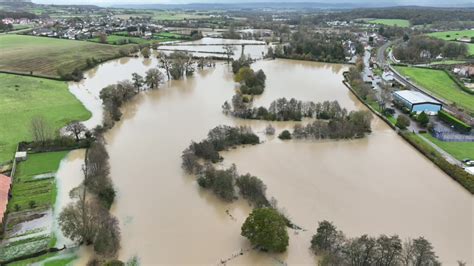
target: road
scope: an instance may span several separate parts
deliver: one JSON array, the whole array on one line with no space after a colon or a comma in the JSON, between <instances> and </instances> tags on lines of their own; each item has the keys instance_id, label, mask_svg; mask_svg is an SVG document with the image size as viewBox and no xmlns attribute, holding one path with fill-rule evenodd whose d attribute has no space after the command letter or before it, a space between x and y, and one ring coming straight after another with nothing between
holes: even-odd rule
<instances>
[{"instance_id":1,"label":"road","mask_svg":"<svg viewBox=\"0 0 474 266\"><path fill-rule=\"evenodd\" d=\"M392 42L390 41L388 41L377 50L377 61L379 65L379 67L384 68L384 67L386 64L386 60L385 51L391 46Z\"/></svg>"},{"instance_id":2,"label":"road","mask_svg":"<svg viewBox=\"0 0 474 266\"><path fill-rule=\"evenodd\" d=\"M422 135L420 134L418 134L419 137L431 146L438 152L450 163L454 165L456 165L462 168L464 168L462 162L461 162L445 151L429 140Z\"/></svg>"}]
</instances>

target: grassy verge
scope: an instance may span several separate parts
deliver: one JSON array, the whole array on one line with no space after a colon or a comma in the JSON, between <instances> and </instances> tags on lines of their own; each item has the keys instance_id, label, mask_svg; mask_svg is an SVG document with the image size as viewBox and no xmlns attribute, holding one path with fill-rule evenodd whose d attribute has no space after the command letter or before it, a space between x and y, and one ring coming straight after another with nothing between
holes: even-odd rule
<instances>
[{"instance_id":1,"label":"grassy verge","mask_svg":"<svg viewBox=\"0 0 474 266\"><path fill-rule=\"evenodd\" d=\"M431 134L426 133L422 134L422 135L451 155L457 159L461 161L464 159L468 158L470 159L474 159L474 142L448 142L442 141L431 136Z\"/></svg>"},{"instance_id":2,"label":"grassy verge","mask_svg":"<svg viewBox=\"0 0 474 266\"><path fill-rule=\"evenodd\" d=\"M0 61L0 70L11 72L30 74L58 78L58 70L61 69L66 73L71 73L77 68L82 70L88 68L87 59L93 58L100 62L119 57L119 53L120 47L116 46L97 44L90 42L41 37L21 35L0 35L0 48L1 52Z\"/></svg>"},{"instance_id":3,"label":"grassy verge","mask_svg":"<svg viewBox=\"0 0 474 266\"><path fill-rule=\"evenodd\" d=\"M439 97L447 100L447 101L455 103L459 106L472 113L474 113L474 97L471 95L463 91L451 78L445 71L423 68L407 67L399 66L395 66L396 70L403 76L408 77L414 82Z\"/></svg>"},{"instance_id":4,"label":"grassy verge","mask_svg":"<svg viewBox=\"0 0 474 266\"><path fill-rule=\"evenodd\" d=\"M408 27L410 26L410 22L408 20L400 19L373 19L375 20L370 20L369 23L375 24L379 24L389 26Z\"/></svg>"},{"instance_id":5,"label":"grassy verge","mask_svg":"<svg viewBox=\"0 0 474 266\"><path fill-rule=\"evenodd\" d=\"M446 161L442 155L431 146L422 139L416 134L411 133L407 132L400 132L400 135L419 151L427 157L442 170L468 190L472 194L474 194L474 175L469 174L461 168Z\"/></svg>"},{"instance_id":6,"label":"grassy verge","mask_svg":"<svg viewBox=\"0 0 474 266\"><path fill-rule=\"evenodd\" d=\"M0 73L0 116L2 120L0 128L0 163L10 160L12 158L18 142L31 139L30 128L31 119L36 116L43 116L50 124L54 130L58 130L73 120L87 120L92 115L85 108L69 91L66 82L55 81L46 79L7 74Z\"/></svg>"}]
</instances>

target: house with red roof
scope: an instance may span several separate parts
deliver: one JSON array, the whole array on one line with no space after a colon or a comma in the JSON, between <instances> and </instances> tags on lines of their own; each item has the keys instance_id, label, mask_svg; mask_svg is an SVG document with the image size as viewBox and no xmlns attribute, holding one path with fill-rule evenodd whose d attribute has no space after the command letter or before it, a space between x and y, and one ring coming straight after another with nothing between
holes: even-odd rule
<instances>
[{"instance_id":1,"label":"house with red roof","mask_svg":"<svg viewBox=\"0 0 474 266\"><path fill-rule=\"evenodd\" d=\"M11 178L5 175L0 174L0 227L3 228L3 224L5 217L7 206L9 199L9 195L11 187Z\"/></svg>"}]
</instances>

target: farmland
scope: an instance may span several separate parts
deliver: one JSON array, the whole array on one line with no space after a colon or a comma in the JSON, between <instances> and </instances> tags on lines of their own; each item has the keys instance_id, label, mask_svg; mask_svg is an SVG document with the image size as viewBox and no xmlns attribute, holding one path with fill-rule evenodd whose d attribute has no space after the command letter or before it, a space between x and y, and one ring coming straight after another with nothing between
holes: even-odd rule
<instances>
[{"instance_id":1,"label":"farmland","mask_svg":"<svg viewBox=\"0 0 474 266\"><path fill-rule=\"evenodd\" d=\"M20 35L0 35L0 49L2 52L0 59L0 71L7 71L32 74L41 76L58 77L58 69L61 69L68 73L72 72L75 68L83 69L87 67L86 59L93 58L99 61L103 61L118 57L120 47L81 41L65 40L61 39L37 37Z\"/></svg>"},{"instance_id":2,"label":"farmland","mask_svg":"<svg viewBox=\"0 0 474 266\"><path fill-rule=\"evenodd\" d=\"M138 37L127 36L128 32L119 32L112 35L107 35L107 43L113 45L136 44L144 44L160 42L174 41L178 40L189 39L189 37L183 35L172 33L160 33L154 34L152 39L146 39ZM89 39L89 41L100 43L99 36L95 38Z\"/></svg>"},{"instance_id":3,"label":"farmland","mask_svg":"<svg viewBox=\"0 0 474 266\"><path fill-rule=\"evenodd\" d=\"M428 34L430 36L441 39L449 41L453 41L463 39L469 39L473 37L474 37L474 30L465 30L463 31L452 31L436 32Z\"/></svg>"},{"instance_id":4,"label":"farmland","mask_svg":"<svg viewBox=\"0 0 474 266\"><path fill-rule=\"evenodd\" d=\"M467 42L471 41L474 36L474 30L464 30L462 31L452 31L436 32L428 34L430 36L448 41L462 41ZM465 43L468 47L468 51L469 55L474 55L474 43Z\"/></svg>"},{"instance_id":5,"label":"farmland","mask_svg":"<svg viewBox=\"0 0 474 266\"><path fill-rule=\"evenodd\" d=\"M12 190L12 197L8 205L9 216L10 218L6 227L6 232L9 241L2 243L0 254L0 261L4 261L36 252L46 249L55 245L56 239L54 235L45 227L41 223L22 234L18 235L15 230L16 225L20 223L31 219L31 213L39 214L51 209L55 202L57 193L55 177L55 172L59 169L60 161L66 156L67 152L56 152L29 154L27 161L19 163Z\"/></svg>"},{"instance_id":6,"label":"farmland","mask_svg":"<svg viewBox=\"0 0 474 266\"><path fill-rule=\"evenodd\" d=\"M0 74L0 108L0 117L2 117L2 125L0 128L0 162L4 162L12 158L18 142L31 139L29 130L31 119L36 116L42 116L49 122L54 130L58 130L73 120L85 120L89 118L91 114L84 107L68 90L67 84L64 82L32 77L27 77L9 74Z\"/></svg>"},{"instance_id":7,"label":"farmland","mask_svg":"<svg viewBox=\"0 0 474 266\"><path fill-rule=\"evenodd\" d=\"M461 90L455 82L443 71L430 69L410 67L405 67L397 66L396 68L403 76L408 77L417 84L433 93L433 94L450 102L454 102L459 106L471 112L474 112L474 97Z\"/></svg>"},{"instance_id":8,"label":"farmland","mask_svg":"<svg viewBox=\"0 0 474 266\"><path fill-rule=\"evenodd\" d=\"M375 24L379 24L389 26L408 27L410 26L410 22L408 20L400 19L375 19L373 20L369 20L369 23Z\"/></svg>"}]
</instances>

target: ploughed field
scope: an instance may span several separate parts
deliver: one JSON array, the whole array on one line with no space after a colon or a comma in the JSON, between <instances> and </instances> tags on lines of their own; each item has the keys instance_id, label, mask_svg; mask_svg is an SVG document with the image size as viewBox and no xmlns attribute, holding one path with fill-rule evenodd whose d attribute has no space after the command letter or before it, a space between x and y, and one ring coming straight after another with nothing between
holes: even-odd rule
<instances>
[{"instance_id":1,"label":"ploughed field","mask_svg":"<svg viewBox=\"0 0 474 266\"><path fill-rule=\"evenodd\" d=\"M109 60L118 56L120 47L83 41L79 41L51 38L20 35L2 35L0 38L0 49L1 53L0 60L0 71L7 71L24 73L43 76L58 77L58 70L61 69L67 73L71 73L75 68L84 69L87 65L86 60L92 58L101 61Z\"/></svg>"}]
</instances>

